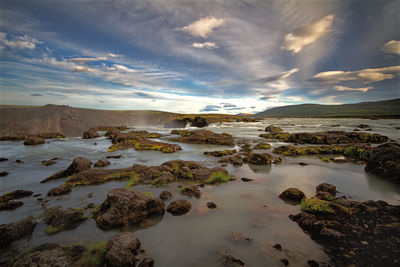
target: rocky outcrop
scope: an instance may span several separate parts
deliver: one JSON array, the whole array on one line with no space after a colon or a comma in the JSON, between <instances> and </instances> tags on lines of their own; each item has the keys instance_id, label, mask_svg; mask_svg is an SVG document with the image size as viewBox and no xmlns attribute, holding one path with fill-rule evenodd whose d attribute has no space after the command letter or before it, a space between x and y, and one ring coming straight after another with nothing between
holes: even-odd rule
<instances>
[{"instance_id":1,"label":"rocky outcrop","mask_svg":"<svg viewBox=\"0 0 400 267\"><path fill-rule=\"evenodd\" d=\"M270 125L265 128L265 132L275 133L284 131L279 127L272 125Z\"/></svg>"},{"instance_id":2,"label":"rocky outcrop","mask_svg":"<svg viewBox=\"0 0 400 267\"><path fill-rule=\"evenodd\" d=\"M103 167L107 166L111 164L110 161L109 161L105 159L99 159L94 165L94 167Z\"/></svg>"},{"instance_id":3,"label":"rocky outcrop","mask_svg":"<svg viewBox=\"0 0 400 267\"><path fill-rule=\"evenodd\" d=\"M26 136L24 140L24 145L36 145L43 144L45 143L45 139L41 137L32 135L30 136Z\"/></svg>"},{"instance_id":4,"label":"rocky outcrop","mask_svg":"<svg viewBox=\"0 0 400 267\"><path fill-rule=\"evenodd\" d=\"M56 173L52 175L41 181L41 183L44 183L50 180L66 177L70 176L74 174L78 173L91 168L91 164L93 163L86 158L82 157L77 157L75 158L74 158L72 163L67 168L67 169L59 171Z\"/></svg>"},{"instance_id":5,"label":"rocky outcrop","mask_svg":"<svg viewBox=\"0 0 400 267\"><path fill-rule=\"evenodd\" d=\"M191 208L191 205L189 201L183 199L179 199L172 202L168 205L167 210L170 213L174 216L179 216L185 214L189 212Z\"/></svg>"},{"instance_id":6,"label":"rocky outcrop","mask_svg":"<svg viewBox=\"0 0 400 267\"><path fill-rule=\"evenodd\" d=\"M191 125L191 127L196 127L200 128L208 126L207 120L205 118L199 117L195 117L192 122Z\"/></svg>"},{"instance_id":7,"label":"rocky outcrop","mask_svg":"<svg viewBox=\"0 0 400 267\"><path fill-rule=\"evenodd\" d=\"M400 206L393 206L383 201L368 201L360 202L347 200L345 197L335 198L333 194L337 191L333 185L324 184L317 187L317 195L310 199L304 198L300 204L302 212L296 215L291 215L290 218L297 223L314 240L324 246L324 251L329 255L336 266L396 266L400 261L400 240L396 237L400 235Z\"/></svg>"},{"instance_id":8,"label":"rocky outcrop","mask_svg":"<svg viewBox=\"0 0 400 267\"><path fill-rule=\"evenodd\" d=\"M19 201L12 201L12 200L21 198L25 197L30 196L34 193L33 192L28 190L17 190L10 192L2 196L0 196L0 211L3 210L11 210L23 205L23 202Z\"/></svg>"},{"instance_id":9,"label":"rocky outcrop","mask_svg":"<svg viewBox=\"0 0 400 267\"><path fill-rule=\"evenodd\" d=\"M0 248L2 248L17 240L31 235L36 225L36 221L34 221L32 217L30 217L19 221L7 224L4 224L0 225Z\"/></svg>"},{"instance_id":10,"label":"rocky outcrop","mask_svg":"<svg viewBox=\"0 0 400 267\"><path fill-rule=\"evenodd\" d=\"M57 187L50 189L47 194L49 196L57 196L66 194L71 192L72 190L71 186L65 185L64 184Z\"/></svg>"},{"instance_id":11,"label":"rocky outcrop","mask_svg":"<svg viewBox=\"0 0 400 267\"><path fill-rule=\"evenodd\" d=\"M47 225L44 231L48 234L54 234L64 230L67 230L75 228L85 220L88 218L84 214L83 209L70 208L66 210L63 210L59 207L52 207L45 210L43 220Z\"/></svg>"},{"instance_id":12,"label":"rocky outcrop","mask_svg":"<svg viewBox=\"0 0 400 267\"><path fill-rule=\"evenodd\" d=\"M183 195L185 195L191 197L195 197L199 199L201 196L201 191L197 188L198 187L194 185L191 185L187 186L183 186L179 188L180 193Z\"/></svg>"},{"instance_id":13,"label":"rocky outcrop","mask_svg":"<svg viewBox=\"0 0 400 267\"><path fill-rule=\"evenodd\" d=\"M360 132L331 131L326 132L306 133L274 133L262 134L259 136L269 139L278 139L285 142L288 142L304 144L340 144L363 143L383 143L389 141L388 137L377 134L371 134Z\"/></svg>"},{"instance_id":14,"label":"rocky outcrop","mask_svg":"<svg viewBox=\"0 0 400 267\"><path fill-rule=\"evenodd\" d=\"M263 142L261 142L257 144L256 145L253 149L256 150L266 149L270 149L271 147L271 145L267 143Z\"/></svg>"},{"instance_id":15,"label":"rocky outcrop","mask_svg":"<svg viewBox=\"0 0 400 267\"><path fill-rule=\"evenodd\" d=\"M233 154L237 153L237 150L233 149L234 150L226 150L218 151L208 152L204 152L204 155L209 156L217 157L221 157L229 155L233 155Z\"/></svg>"},{"instance_id":16,"label":"rocky outcrop","mask_svg":"<svg viewBox=\"0 0 400 267\"><path fill-rule=\"evenodd\" d=\"M371 155L369 159L365 168L366 171L374 174L380 177L388 179L397 183L400 183L400 145L396 143L388 143L379 146L371 150Z\"/></svg>"},{"instance_id":17,"label":"rocky outcrop","mask_svg":"<svg viewBox=\"0 0 400 267\"><path fill-rule=\"evenodd\" d=\"M251 164L258 165L269 165L273 163L278 163L280 162L280 158L276 158L272 157L273 156L268 153L258 153L250 152L245 156L244 161Z\"/></svg>"},{"instance_id":18,"label":"rocky outcrop","mask_svg":"<svg viewBox=\"0 0 400 267\"><path fill-rule=\"evenodd\" d=\"M96 126L89 129L90 132L90 130L95 131L124 131L129 129L129 127L125 125L121 125L123 126Z\"/></svg>"},{"instance_id":19,"label":"rocky outcrop","mask_svg":"<svg viewBox=\"0 0 400 267\"><path fill-rule=\"evenodd\" d=\"M151 216L156 215L163 215L165 211L165 206L162 200L158 198L152 197L140 192L138 192L123 188L118 188L110 191L107 195L106 199L99 207L94 210L94 216L97 226L104 229L138 223Z\"/></svg>"},{"instance_id":20,"label":"rocky outcrop","mask_svg":"<svg viewBox=\"0 0 400 267\"><path fill-rule=\"evenodd\" d=\"M283 200L291 202L300 203L300 201L306 197L304 193L300 190L296 188L288 188L279 195L279 199L280 198Z\"/></svg>"},{"instance_id":21,"label":"rocky outcrop","mask_svg":"<svg viewBox=\"0 0 400 267\"><path fill-rule=\"evenodd\" d=\"M225 145L230 146L234 145L234 141L232 135L226 133L218 134L208 130L195 130L193 131L181 131L181 136L176 138L170 138L171 141L174 141L186 143L204 144ZM172 134L175 132L171 132Z\"/></svg>"},{"instance_id":22,"label":"rocky outcrop","mask_svg":"<svg viewBox=\"0 0 400 267\"><path fill-rule=\"evenodd\" d=\"M82 138L83 139L91 139L100 137L100 136L97 132L97 131L91 129L89 130L84 132Z\"/></svg>"}]
</instances>

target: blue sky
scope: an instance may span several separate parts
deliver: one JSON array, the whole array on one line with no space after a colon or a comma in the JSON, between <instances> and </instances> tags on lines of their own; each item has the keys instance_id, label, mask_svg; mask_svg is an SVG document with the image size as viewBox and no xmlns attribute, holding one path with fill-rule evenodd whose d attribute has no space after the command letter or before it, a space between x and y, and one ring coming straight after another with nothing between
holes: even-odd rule
<instances>
[{"instance_id":1,"label":"blue sky","mask_svg":"<svg viewBox=\"0 0 400 267\"><path fill-rule=\"evenodd\" d=\"M187 113L210 112L217 113L253 113L277 106L306 103L335 104L400 98L400 0L328 1L301 0L295 1L185 1L181 0L137 1L28 1L0 1L0 103L4 105L32 105L59 104L100 109L159 110Z\"/></svg>"}]
</instances>

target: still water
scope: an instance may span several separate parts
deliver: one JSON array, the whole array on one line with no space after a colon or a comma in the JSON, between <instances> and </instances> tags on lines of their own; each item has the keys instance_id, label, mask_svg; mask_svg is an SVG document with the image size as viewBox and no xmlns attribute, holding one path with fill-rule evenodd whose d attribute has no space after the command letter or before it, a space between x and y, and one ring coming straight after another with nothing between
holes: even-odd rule
<instances>
[{"instance_id":1,"label":"still water","mask_svg":"<svg viewBox=\"0 0 400 267\"><path fill-rule=\"evenodd\" d=\"M200 199L188 198L179 194L176 183L160 188L141 185L134 187L134 191L151 192L156 196L162 191L167 189L173 193L173 199L184 198L191 202L192 208L188 214L175 217L167 213L162 217L155 217L131 227L128 231L134 231L150 256L154 258L157 266L222 266L216 250L224 249L250 266L282 266L280 259L287 258L292 266L307 266L307 260L329 261L321 246L313 242L288 216L299 212L299 206L287 205L277 197L287 187L297 187L309 197L313 196L317 185L324 182L336 185L340 195L345 195L357 201L382 199L392 204L400 204L400 186L365 173L364 166L351 163L325 163L318 156L306 157L279 157L283 159L282 164L269 166L258 166L244 165L240 167L227 166L228 171L235 176L238 180L216 186L207 186L201 190L203 195ZM32 190L36 194L40 194L45 199L41 201L34 197L23 198L24 205L12 211L0 211L0 224L8 223L22 219L30 215L41 216L44 208L59 205L65 208L74 207L84 207L89 203L100 204L105 198L108 191L114 188L125 186L126 182L112 182L100 185L76 187L70 194L60 197L45 197L48 190L63 183L63 179L56 180L43 184L38 183L44 178L69 165L74 157L81 156L86 157L93 162L112 154L122 154L121 159L110 159L111 165L105 168L119 168L128 167L135 163L150 165L159 165L167 161L177 159L200 161L210 167L218 166L217 158L203 156L203 151L212 151L234 148L210 145L180 144L183 150L173 154L164 154L157 151L145 151L125 150L107 153L107 149L112 143L104 137L84 141L79 137L56 140L37 146L24 146L22 142L0 142L1 157L7 157L8 161L0 163L0 171L9 171L9 176L0 178L0 195L16 189ZM258 137L268 124L273 124L288 132L312 132L330 130L352 131L358 124L368 124L372 129L372 133L380 133L396 141L400 138L399 132L400 120L330 119L269 119L260 122L252 123L229 123L213 124L206 128L219 133L224 132L232 134L238 142L243 139L255 141L266 141ZM44 233L45 223L40 220L30 239L25 242L18 242L15 246L30 246L48 242L67 243L86 243L106 240L120 229L104 231L96 227L95 222L89 218L77 228L50 236ZM141 126L134 129L167 134L171 131L160 126ZM234 242L230 235L233 230L253 239L251 242ZM60 158L54 166L43 166L41 162L55 157ZM218 205L218 209L208 209L206 204L210 200ZM271 247L276 243L280 243L284 251L278 251ZM253 182L242 183L241 177L252 178ZM271 142L272 148L286 143ZM299 166L298 162L306 162L309 166ZM17 159L21 159L24 163L16 163Z\"/></svg>"}]
</instances>

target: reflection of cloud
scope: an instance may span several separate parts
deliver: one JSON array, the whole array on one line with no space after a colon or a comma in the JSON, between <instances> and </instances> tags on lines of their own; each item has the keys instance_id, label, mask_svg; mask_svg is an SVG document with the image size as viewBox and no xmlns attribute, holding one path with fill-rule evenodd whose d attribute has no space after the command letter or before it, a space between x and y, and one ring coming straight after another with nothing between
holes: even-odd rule
<instances>
[{"instance_id":1,"label":"reflection of cloud","mask_svg":"<svg viewBox=\"0 0 400 267\"><path fill-rule=\"evenodd\" d=\"M218 111L222 108L220 106L216 105L208 105L206 106L199 111L201 112L214 111Z\"/></svg>"},{"instance_id":2,"label":"reflection of cloud","mask_svg":"<svg viewBox=\"0 0 400 267\"><path fill-rule=\"evenodd\" d=\"M392 67L387 67L371 69L367 69L356 71L328 71L319 73L314 76L311 81L331 83L337 83L343 81L359 80L364 83L368 83L382 81L387 79L391 79L395 77L400 75L400 66L390 66Z\"/></svg>"},{"instance_id":3,"label":"reflection of cloud","mask_svg":"<svg viewBox=\"0 0 400 267\"><path fill-rule=\"evenodd\" d=\"M367 92L369 90L373 89L374 87L369 86L371 87L356 88L352 88L338 85L333 88L339 91L356 91Z\"/></svg>"},{"instance_id":4,"label":"reflection of cloud","mask_svg":"<svg viewBox=\"0 0 400 267\"><path fill-rule=\"evenodd\" d=\"M19 36L11 40L7 39L7 34L3 32L0 32L0 43L3 45L8 47L12 49L29 49L31 50L36 48L36 44L42 44L42 42L38 41L38 40L27 35L21 36Z\"/></svg>"},{"instance_id":5,"label":"reflection of cloud","mask_svg":"<svg viewBox=\"0 0 400 267\"><path fill-rule=\"evenodd\" d=\"M400 41L392 40L390 41L389 41L383 45L381 50L385 53L389 54L393 54L400 55Z\"/></svg>"},{"instance_id":6,"label":"reflection of cloud","mask_svg":"<svg viewBox=\"0 0 400 267\"><path fill-rule=\"evenodd\" d=\"M205 48L209 49L218 48L218 47L215 42L204 42L202 43L194 43L191 45L195 48Z\"/></svg>"},{"instance_id":7,"label":"reflection of cloud","mask_svg":"<svg viewBox=\"0 0 400 267\"><path fill-rule=\"evenodd\" d=\"M206 38L212 33L214 29L223 25L224 24L224 20L223 19L219 19L212 17L206 17L198 20L180 29L183 31L193 36L194 37L199 37Z\"/></svg>"},{"instance_id":8,"label":"reflection of cloud","mask_svg":"<svg viewBox=\"0 0 400 267\"><path fill-rule=\"evenodd\" d=\"M334 15L332 14L327 16L326 16L319 20L311 24L306 25L301 27L286 35L282 48L289 51L296 53L300 52L304 46L309 45L315 42L322 37L331 31L331 27L334 19Z\"/></svg>"}]
</instances>

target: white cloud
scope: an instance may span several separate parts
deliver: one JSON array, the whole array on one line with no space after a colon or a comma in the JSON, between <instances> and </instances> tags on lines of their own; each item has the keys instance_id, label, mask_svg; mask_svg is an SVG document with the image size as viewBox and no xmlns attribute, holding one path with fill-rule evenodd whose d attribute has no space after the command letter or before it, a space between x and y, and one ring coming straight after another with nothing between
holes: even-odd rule
<instances>
[{"instance_id":1,"label":"white cloud","mask_svg":"<svg viewBox=\"0 0 400 267\"><path fill-rule=\"evenodd\" d=\"M0 43L1 43L5 46L9 47L13 49L31 49L29 50L35 49L37 44L43 44L40 41L27 35L19 36L11 40L7 39L7 34L3 32L0 32Z\"/></svg>"},{"instance_id":2,"label":"white cloud","mask_svg":"<svg viewBox=\"0 0 400 267\"><path fill-rule=\"evenodd\" d=\"M389 54L393 54L400 55L400 41L392 40L390 41L389 41L383 45L381 50L385 53Z\"/></svg>"},{"instance_id":3,"label":"white cloud","mask_svg":"<svg viewBox=\"0 0 400 267\"><path fill-rule=\"evenodd\" d=\"M319 20L311 24L306 25L301 27L286 35L282 48L286 50L291 51L294 53L299 53L303 47L311 44L315 42L328 33L332 30L331 27L333 23L335 15L331 14L331 15L326 16Z\"/></svg>"},{"instance_id":4,"label":"white cloud","mask_svg":"<svg viewBox=\"0 0 400 267\"><path fill-rule=\"evenodd\" d=\"M73 62L81 63L90 62L99 61L103 61L109 59L106 57L96 57L92 58L94 57L88 58L90 57L87 57L83 58L74 58L68 59L68 61Z\"/></svg>"},{"instance_id":5,"label":"white cloud","mask_svg":"<svg viewBox=\"0 0 400 267\"><path fill-rule=\"evenodd\" d=\"M206 17L198 20L180 29L183 31L195 37L207 38L213 31L214 29L220 27L226 22L222 19L218 19L214 17Z\"/></svg>"},{"instance_id":6,"label":"white cloud","mask_svg":"<svg viewBox=\"0 0 400 267\"><path fill-rule=\"evenodd\" d=\"M119 57L121 56L113 53L109 53L108 56L114 58Z\"/></svg>"},{"instance_id":7,"label":"white cloud","mask_svg":"<svg viewBox=\"0 0 400 267\"><path fill-rule=\"evenodd\" d=\"M77 66L72 70L75 72L89 72L93 71L93 70L87 67L81 66Z\"/></svg>"},{"instance_id":8,"label":"white cloud","mask_svg":"<svg viewBox=\"0 0 400 267\"><path fill-rule=\"evenodd\" d=\"M356 88L352 88L338 85L333 88L339 91L354 91L367 92L367 91L372 89L375 87L369 86L371 87Z\"/></svg>"},{"instance_id":9,"label":"white cloud","mask_svg":"<svg viewBox=\"0 0 400 267\"><path fill-rule=\"evenodd\" d=\"M217 43L211 42L205 42L203 43L194 43L191 45L195 48L205 48L210 49L217 48L219 47L215 44Z\"/></svg>"},{"instance_id":10,"label":"white cloud","mask_svg":"<svg viewBox=\"0 0 400 267\"><path fill-rule=\"evenodd\" d=\"M304 98L300 96L287 96L286 99L288 99L292 101L299 102L304 100Z\"/></svg>"},{"instance_id":11,"label":"white cloud","mask_svg":"<svg viewBox=\"0 0 400 267\"><path fill-rule=\"evenodd\" d=\"M360 81L367 84L368 83L381 81L389 79L392 79L397 76L400 76L400 66L390 66L392 67L387 67L371 69L367 69L356 71L329 71L318 73L310 80L314 81L332 83L337 83L343 81L359 80Z\"/></svg>"}]
</instances>

